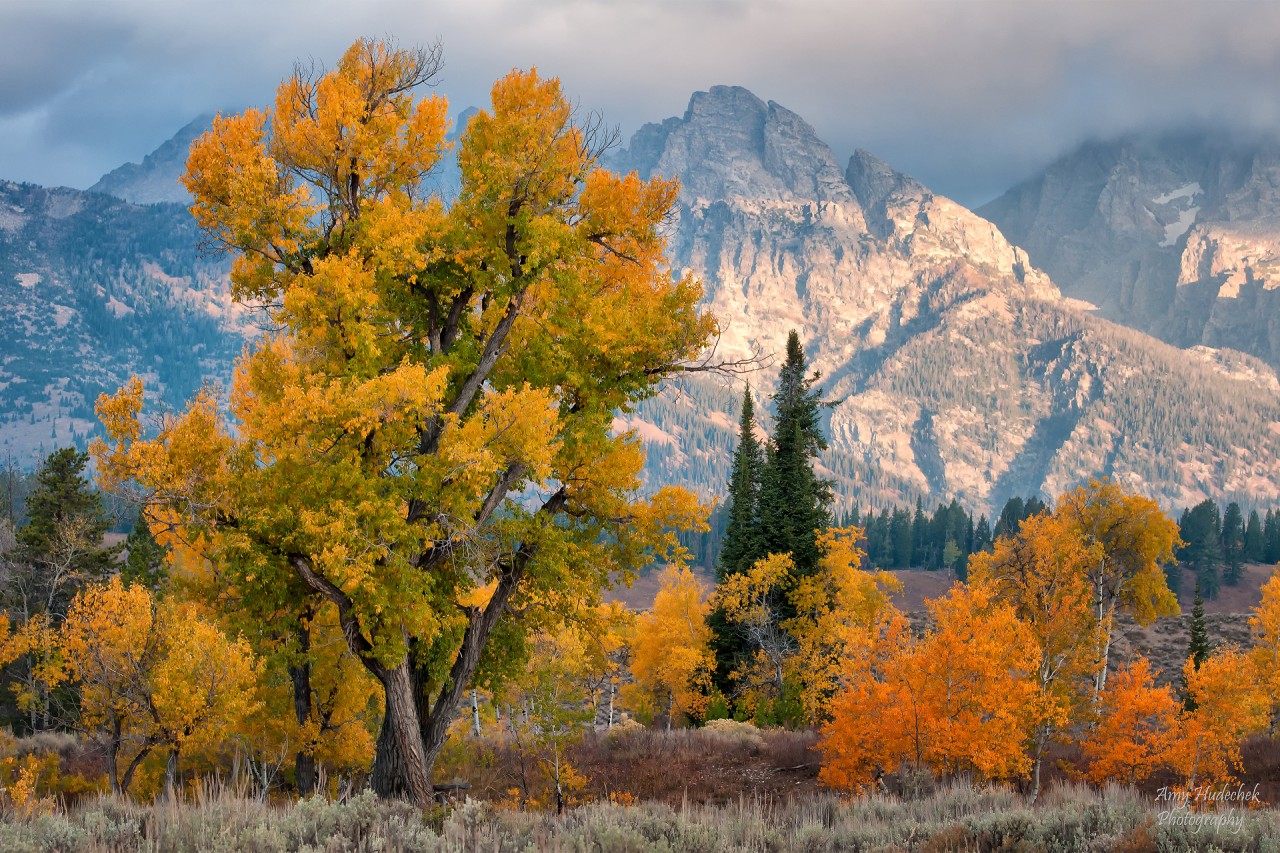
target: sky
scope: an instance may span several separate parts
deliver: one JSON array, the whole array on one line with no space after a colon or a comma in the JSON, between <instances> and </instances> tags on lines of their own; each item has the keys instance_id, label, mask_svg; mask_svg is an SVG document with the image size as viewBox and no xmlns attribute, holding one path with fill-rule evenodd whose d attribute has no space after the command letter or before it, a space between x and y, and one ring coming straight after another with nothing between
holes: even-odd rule
<instances>
[{"instance_id":1,"label":"sky","mask_svg":"<svg viewBox=\"0 0 1280 853\"><path fill-rule=\"evenodd\" d=\"M683 113L691 93L719 84L739 84L802 115L843 161L863 147L938 191L972 206L988 200L1087 139L1195 124L1270 130L1280 126L1280 3L1249 0L744 0L351 0L0 0L0 178L85 188L120 163L139 160L198 114L266 103L297 60L332 64L358 36L389 36L406 45L440 42L446 63L437 88L456 110L485 104L490 83L514 67L534 67L558 77L583 110L597 110L627 138L644 123Z\"/></svg>"}]
</instances>

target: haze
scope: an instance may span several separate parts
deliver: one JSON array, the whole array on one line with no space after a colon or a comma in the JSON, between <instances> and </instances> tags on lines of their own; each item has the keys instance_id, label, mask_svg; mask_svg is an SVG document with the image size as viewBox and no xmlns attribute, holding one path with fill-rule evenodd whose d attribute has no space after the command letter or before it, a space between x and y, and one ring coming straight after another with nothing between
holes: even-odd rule
<instances>
[{"instance_id":1,"label":"haze","mask_svg":"<svg viewBox=\"0 0 1280 853\"><path fill-rule=\"evenodd\" d=\"M124 161L137 161L197 114L265 102L297 58L332 63L358 35L391 36L406 44L441 41L447 63L440 84L455 110L485 103L489 84L512 67L536 65L543 73L559 75L584 109L599 110L628 137L640 124L684 112L690 93L720 83L740 84L805 116L842 159L861 146L963 203L980 204L1085 138L1196 123L1275 130L1280 124L1274 84L1280 77L1280 4L1261 2L998 2L991 0L840 2L833 0L543 0L474 0L465 4L400 0L162 3L137 0L4 1L0 6L0 178L82 188Z\"/></svg>"}]
</instances>

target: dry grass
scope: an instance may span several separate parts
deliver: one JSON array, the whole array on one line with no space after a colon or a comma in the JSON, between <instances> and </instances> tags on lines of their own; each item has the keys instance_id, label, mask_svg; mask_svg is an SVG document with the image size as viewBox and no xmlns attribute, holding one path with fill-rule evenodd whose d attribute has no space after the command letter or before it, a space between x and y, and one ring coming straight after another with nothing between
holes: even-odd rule
<instances>
[{"instance_id":1,"label":"dry grass","mask_svg":"<svg viewBox=\"0 0 1280 853\"><path fill-rule=\"evenodd\" d=\"M278 808L215 791L184 804L170 803L144 807L103 798L67 813L0 825L0 849L7 851L84 851L88 853L147 851L227 851L341 853L360 851L423 851L429 853L548 851L595 851L599 853L772 851L877 851L1010 851L1078 853L1214 850L1224 853L1272 853L1280 849L1280 813L1270 810L1244 814L1235 827L1174 827L1163 822L1153 803L1128 790L1113 788L1101 792L1068 784L1050 789L1035 807L1007 789L976 789L958 782L915 801L879 796L845 802L828 794L798 799L746 798L723 805L686 805L682 809L654 801L630 807L598 802L570 810L564 816L503 810L472 800L447 813L425 816L403 803L386 803L364 794L341 804L314 799Z\"/></svg>"}]
</instances>

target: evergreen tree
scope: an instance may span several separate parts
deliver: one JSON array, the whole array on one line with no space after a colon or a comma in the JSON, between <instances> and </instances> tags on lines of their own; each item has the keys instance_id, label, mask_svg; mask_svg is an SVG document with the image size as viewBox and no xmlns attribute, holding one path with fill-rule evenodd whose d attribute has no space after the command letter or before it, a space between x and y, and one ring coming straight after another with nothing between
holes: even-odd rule
<instances>
[{"instance_id":1,"label":"evergreen tree","mask_svg":"<svg viewBox=\"0 0 1280 853\"><path fill-rule=\"evenodd\" d=\"M1280 513L1273 509L1269 509L1266 515L1264 527L1265 550L1264 559L1265 563L1274 564L1280 561Z\"/></svg>"},{"instance_id":2,"label":"evergreen tree","mask_svg":"<svg viewBox=\"0 0 1280 853\"><path fill-rule=\"evenodd\" d=\"M757 435L751 392L749 386L744 392L740 418L739 442L733 459L727 504L728 523L716 568L717 579L723 581L726 576L747 571L764 555L764 542L759 511L760 486L764 463L764 453ZM746 639L736 625L728 620L722 608L717 608L708 615L708 624L711 630L710 645L716 659L716 669L713 675L714 686L726 697L730 695L733 687L730 676L750 650Z\"/></svg>"},{"instance_id":3,"label":"evergreen tree","mask_svg":"<svg viewBox=\"0 0 1280 853\"><path fill-rule=\"evenodd\" d=\"M1237 502L1230 502L1222 520L1222 546L1224 566L1223 579L1227 585L1234 586L1238 583L1242 573L1245 551L1244 523L1242 511Z\"/></svg>"},{"instance_id":4,"label":"evergreen tree","mask_svg":"<svg viewBox=\"0 0 1280 853\"><path fill-rule=\"evenodd\" d=\"M1266 554L1265 543L1261 520L1255 508L1249 515L1244 534L1244 543L1245 559L1251 562L1260 563L1265 561Z\"/></svg>"},{"instance_id":5,"label":"evergreen tree","mask_svg":"<svg viewBox=\"0 0 1280 853\"><path fill-rule=\"evenodd\" d=\"M103 537L111 524L99 495L84 475L89 456L72 448L61 448L48 456L36 475L34 488L26 500L26 522L16 530L16 555L5 582L4 603L26 618L45 611L61 615L77 590L87 582L107 575L113 568L120 547L103 547Z\"/></svg>"},{"instance_id":6,"label":"evergreen tree","mask_svg":"<svg viewBox=\"0 0 1280 853\"><path fill-rule=\"evenodd\" d=\"M896 508L892 514L890 522L890 537L892 548L892 556L888 561L890 567L895 569L908 568L911 563L913 547L912 534L912 516L906 508Z\"/></svg>"},{"instance_id":7,"label":"evergreen tree","mask_svg":"<svg viewBox=\"0 0 1280 853\"><path fill-rule=\"evenodd\" d=\"M1015 496L1007 501L998 518L993 533L993 538L1016 535L1024 515L1024 503L1022 498Z\"/></svg>"},{"instance_id":8,"label":"evergreen tree","mask_svg":"<svg viewBox=\"0 0 1280 853\"><path fill-rule=\"evenodd\" d=\"M993 537L989 522L985 515L981 515L979 518L974 530L973 541L971 552L974 553L986 550L993 544Z\"/></svg>"},{"instance_id":9,"label":"evergreen tree","mask_svg":"<svg viewBox=\"0 0 1280 853\"><path fill-rule=\"evenodd\" d=\"M717 578L722 581L726 575L747 571L757 560L766 555L759 511L761 482L764 465L764 453L757 435L751 392L749 386L744 393L740 419L739 443L733 458L727 505L728 522L717 568Z\"/></svg>"},{"instance_id":10,"label":"evergreen tree","mask_svg":"<svg viewBox=\"0 0 1280 853\"><path fill-rule=\"evenodd\" d=\"M814 388L820 374L806 375L806 360L797 334L793 329L788 336L785 362L781 371L778 388L772 398L776 409L775 433L768 447L760 495L760 516L765 553L791 553L798 576L803 577L815 571L819 557L816 541L816 531L830 526L829 506L832 498L830 482L816 477L812 460L828 446L821 430L820 409L823 405L819 390Z\"/></svg>"},{"instance_id":11,"label":"evergreen tree","mask_svg":"<svg viewBox=\"0 0 1280 853\"><path fill-rule=\"evenodd\" d=\"M144 586L154 592L160 589L168 575L168 569L165 559L166 550L155 541L145 517L140 514L125 542L126 557L120 571L121 579L127 584L136 584Z\"/></svg>"},{"instance_id":12,"label":"evergreen tree","mask_svg":"<svg viewBox=\"0 0 1280 853\"><path fill-rule=\"evenodd\" d=\"M1049 509L1046 503L1038 496L1030 496L1024 504L1020 522L1032 517L1045 513Z\"/></svg>"},{"instance_id":13,"label":"evergreen tree","mask_svg":"<svg viewBox=\"0 0 1280 853\"><path fill-rule=\"evenodd\" d=\"M1186 543L1177 555L1195 570L1203 594L1209 598L1216 598L1220 583L1219 568L1223 559L1222 538L1222 523L1217 505L1211 500L1206 500L1184 513L1181 520L1179 536Z\"/></svg>"},{"instance_id":14,"label":"evergreen tree","mask_svg":"<svg viewBox=\"0 0 1280 853\"><path fill-rule=\"evenodd\" d=\"M1211 651L1204 616L1204 600L1201 593L1200 584L1198 580L1195 589L1195 596L1190 625L1190 635L1187 658L1193 661L1194 667L1197 671L1208 657ZM1195 711L1195 704L1186 689L1184 678L1183 690L1184 704L1188 711Z\"/></svg>"},{"instance_id":15,"label":"evergreen tree","mask_svg":"<svg viewBox=\"0 0 1280 853\"><path fill-rule=\"evenodd\" d=\"M922 499L918 496L912 521L912 555L909 565L913 567L927 564L930 550L930 541L928 520L924 512Z\"/></svg>"}]
</instances>

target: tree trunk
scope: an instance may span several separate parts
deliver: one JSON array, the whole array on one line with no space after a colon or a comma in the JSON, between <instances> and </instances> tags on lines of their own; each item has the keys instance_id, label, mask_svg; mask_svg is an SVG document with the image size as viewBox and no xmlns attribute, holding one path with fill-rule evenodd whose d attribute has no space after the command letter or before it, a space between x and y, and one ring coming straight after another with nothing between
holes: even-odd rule
<instances>
[{"instance_id":1,"label":"tree trunk","mask_svg":"<svg viewBox=\"0 0 1280 853\"><path fill-rule=\"evenodd\" d=\"M117 716L112 722L112 728L108 746L110 770L109 776L110 790L113 795L119 796L123 793L120 780L118 763L122 742L122 723Z\"/></svg>"},{"instance_id":2,"label":"tree trunk","mask_svg":"<svg viewBox=\"0 0 1280 853\"><path fill-rule=\"evenodd\" d=\"M1104 619L1103 626L1105 630L1100 658L1101 667L1095 681L1094 703L1098 702L1101 694L1105 688L1109 664L1109 655L1114 629L1115 608L1114 600Z\"/></svg>"},{"instance_id":3,"label":"tree trunk","mask_svg":"<svg viewBox=\"0 0 1280 853\"><path fill-rule=\"evenodd\" d=\"M171 745L169 751L166 763L165 782L165 786L166 798L177 801L179 792L178 771L179 747Z\"/></svg>"},{"instance_id":4,"label":"tree trunk","mask_svg":"<svg viewBox=\"0 0 1280 853\"><path fill-rule=\"evenodd\" d=\"M311 666L310 658L305 657L310 652L310 637L308 628L304 625L300 625L297 634L301 653L304 657L301 664L295 667L289 667L289 675L292 681L295 718L300 727L307 723L312 713ZM300 797L305 797L313 793L316 783L316 762L314 753L310 748L299 749L295 756L295 775L297 790Z\"/></svg>"},{"instance_id":5,"label":"tree trunk","mask_svg":"<svg viewBox=\"0 0 1280 853\"><path fill-rule=\"evenodd\" d=\"M386 706L382 727L378 739L370 783L372 789L379 797L407 799L422 808L432 803L433 791L428 771L430 764L422 738L409 663L407 659L393 668L383 670L380 679L385 692ZM439 746L429 756L433 760Z\"/></svg>"},{"instance_id":6,"label":"tree trunk","mask_svg":"<svg viewBox=\"0 0 1280 853\"><path fill-rule=\"evenodd\" d=\"M127 797L135 773L146 757L150 754L152 747L150 744L142 748L137 755L133 758L119 782L119 793Z\"/></svg>"}]
</instances>

